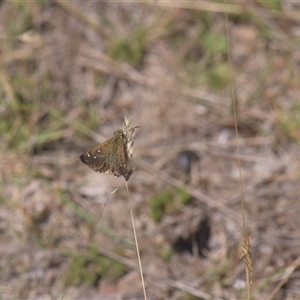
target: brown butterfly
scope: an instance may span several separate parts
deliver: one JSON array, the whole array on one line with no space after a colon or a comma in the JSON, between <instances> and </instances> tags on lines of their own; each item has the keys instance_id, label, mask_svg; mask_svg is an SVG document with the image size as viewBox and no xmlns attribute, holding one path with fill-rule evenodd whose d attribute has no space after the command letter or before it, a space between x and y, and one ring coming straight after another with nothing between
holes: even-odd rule
<instances>
[{"instance_id":1,"label":"brown butterfly","mask_svg":"<svg viewBox=\"0 0 300 300\"><path fill-rule=\"evenodd\" d=\"M108 173L113 175L117 177L123 176L126 181L128 181L133 172L133 168L134 166L131 161L133 148L134 129L140 126L138 126L131 128L127 128L131 123L127 123L125 118L125 126L124 130L120 129L114 132L114 136L110 139L101 144L94 148L82 154L79 158L81 162L85 164L89 167L96 172L104 173Z\"/></svg>"}]
</instances>

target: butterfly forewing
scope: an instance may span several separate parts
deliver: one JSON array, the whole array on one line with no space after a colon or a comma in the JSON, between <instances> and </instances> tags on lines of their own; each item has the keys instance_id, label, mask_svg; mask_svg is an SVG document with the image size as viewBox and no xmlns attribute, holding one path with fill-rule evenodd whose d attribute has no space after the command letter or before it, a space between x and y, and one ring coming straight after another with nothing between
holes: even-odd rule
<instances>
[{"instance_id":1,"label":"butterfly forewing","mask_svg":"<svg viewBox=\"0 0 300 300\"><path fill-rule=\"evenodd\" d=\"M106 160L107 156L103 150L107 146L104 144L106 144L111 140L108 140L102 144L82 154L80 157L81 162L85 164L90 167L93 171L104 173L108 171L107 168Z\"/></svg>"}]
</instances>

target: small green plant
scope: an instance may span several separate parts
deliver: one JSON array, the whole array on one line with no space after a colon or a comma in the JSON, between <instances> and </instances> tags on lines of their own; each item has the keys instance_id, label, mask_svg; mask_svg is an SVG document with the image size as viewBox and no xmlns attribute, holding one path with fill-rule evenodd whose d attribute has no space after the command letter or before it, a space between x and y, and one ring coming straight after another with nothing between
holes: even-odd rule
<instances>
[{"instance_id":1,"label":"small green plant","mask_svg":"<svg viewBox=\"0 0 300 300\"><path fill-rule=\"evenodd\" d=\"M202 299L198 297L189 293L185 293L184 296L184 300L200 300Z\"/></svg>"},{"instance_id":2,"label":"small green plant","mask_svg":"<svg viewBox=\"0 0 300 300\"><path fill-rule=\"evenodd\" d=\"M151 216L152 218L155 222L159 222L163 216L163 215L167 214L171 214L174 213L180 209L182 205L186 205L191 199L191 197L185 190L178 188L177 188L173 190L166 189L161 192L158 194L154 195L150 201Z\"/></svg>"},{"instance_id":3,"label":"small green plant","mask_svg":"<svg viewBox=\"0 0 300 300\"><path fill-rule=\"evenodd\" d=\"M281 10L282 6L281 8L281 1L279 0L273 0L269 1L261 0L256 0L256 2L260 4L262 6L268 9Z\"/></svg>"},{"instance_id":4,"label":"small green plant","mask_svg":"<svg viewBox=\"0 0 300 300\"><path fill-rule=\"evenodd\" d=\"M177 188L176 190L178 194L177 194L180 201L183 205L185 205L189 203L191 199L191 195L185 190L181 188Z\"/></svg>"},{"instance_id":5,"label":"small green plant","mask_svg":"<svg viewBox=\"0 0 300 300\"><path fill-rule=\"evenodd\" d=\"M170 247L163 246L165 247L161 247L159 250L159 254L162 259L167 262L171 257L173 253L173 249Z\"/></svg>"},{"instance_id":6,"label":"small green plant","mask_svg":"<svg viewBox=\"0 0 300 300\"><path fill-rule=\"evenodd\" d=\"M126 39L121 38L114 40L108 48L108 55L114 60L122 62L126 62L134 66L135 66L141 63L144 53L146 45L145 44L145 30L139 26L131 36Z\"/></svg>"},{"instance_id":7,"label":"small green plant","mask_svg":"<svg viewBox=\"0 0 300 300\"><path fill-rule=\"evenodd\" d=\"M227 52L227 41L226 36L220 34L215 32L207 31L204 36L204 51L207 57L211 58L220 53L222 54L226 54Z\"/></svg>"},{"instance_id":8,"label":"small green plant","mask_svg":"<svg viewBox=\"0 0 300 300\"><path fill-rule=\"evenodd\" d=\"M26 1L19 1L13 2L13 0L10 4L15 6L16 10L13 11L13 15L9 16L11 17L9 23L5 26L7 34L10 35L14 36L26 31L32 28L33 26L31 11L30 6ZM18 22L15 21L18 20Z\"/></svg>"},{"instance_id":9,"label":"small green plant","mask_svg":"<svg viewBox=\"0 0 300 300\"><path fill-rule=\"evenodd\" d=\"M71 257L71 262L69 268L64 277L64 284L66 285L69 279L71 278L71 285L79 286L83 281L90 285L95 286L98 282L100 278L102 278L110 281L114 281L124 275L126 271L124 266L119 263L112 260L98 253L96 246L91 246L88 253L84 254L78 253L72 253L66 254Z\"/></svg>"},{"instance_id":10,"label":"small green plant","mask_svg":"<svg viewBox=\"0 0 300 300\"><path fill-rule=\"evenodd\" d=\"M154 221L156 222L160 221L164 214L165 214L165 210L167 205L170 201L171 197L171 192L168 190L163 190L161 193L154 196L152 198L150 201L151 216Z\"/></svg>"},{"instance_id":11,"label":"small green plant","mask_svg":"<svg viewBox=\"0 0 300 300\"><path fill-rule=\"evenodd\" d=\"M207 73L207 81L209 85L213 88L220 90L226 88L230 83L230 68L228 63L226 62L221 63L221 64L213 66Z\"/></svg>"},{"instance_id":12,"label":"small green plant","mask_svg":"<svg viewBox=\"0 0 300 300\"><path fill-rule=\"evenodd\" d=\"M295 140L299 143L300 141L300 105L299 103L294 105L288 113L281 111L278 114L278 118L281 129L281 131L285 133L288 137Z\"/></svg>"}]
</instances>

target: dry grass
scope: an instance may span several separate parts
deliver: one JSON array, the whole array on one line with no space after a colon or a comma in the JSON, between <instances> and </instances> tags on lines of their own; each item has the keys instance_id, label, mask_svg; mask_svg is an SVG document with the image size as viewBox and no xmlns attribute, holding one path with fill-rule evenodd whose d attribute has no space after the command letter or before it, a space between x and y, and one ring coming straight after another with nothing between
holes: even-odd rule
<instances>
[{"instance_id":1,"label":"dry grass","mask_svg":"<svg viewBox=\"0 0 300 300\"><path fill-rule=\"evenodd\" d=\"M122 126L124 109L134 114L136 124L141 126L136 138L134 155L137 167L129 182L148 299L247 299L245 266L240 259L242 254L250 272L253 267L251 292L253 299L300 299L299 254L299 212L300 70L299 4L294 2L274 2L255 1L223 3L199 2L112 3L88 1L57 1L4 2L0 3L0 133L1 269L0 298L5 299L59 299L65 292L65 299L142 299L143 295L124 180L94 173L83 166L77 158L81 153L112 136L114 131ZM242 220L238 156L243 176L246 224L250 237L252 262ZM236 97L240 155L237 151L234 112L231 89L233 85ZM87 246L90 233L106 202L106 207ZM72 277L71 285L66 289L66 283ZM230 42L230 61L227 38Z\"/></svg>"}]
</instances>

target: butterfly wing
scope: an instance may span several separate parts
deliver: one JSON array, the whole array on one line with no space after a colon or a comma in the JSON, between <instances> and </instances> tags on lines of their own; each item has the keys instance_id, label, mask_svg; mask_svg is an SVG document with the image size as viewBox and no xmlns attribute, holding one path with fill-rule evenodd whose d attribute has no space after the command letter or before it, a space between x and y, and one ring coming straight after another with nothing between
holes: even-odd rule
<instances>
[{"instance_id":1,"label":"butterfly wing","mask_svg":"<svg viewBox=\"0 0 300 300\"><path fill-rule=\"evenodd\" d=\"M79 158L81 162L85 164L89 167L96 172L104 173L109 172L109 165L107 162L107 157L108 155L106 150L109 146L111 142L111 139L106 141L98 146L82 154Z\"/></svg>"}]
</instances>

